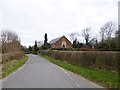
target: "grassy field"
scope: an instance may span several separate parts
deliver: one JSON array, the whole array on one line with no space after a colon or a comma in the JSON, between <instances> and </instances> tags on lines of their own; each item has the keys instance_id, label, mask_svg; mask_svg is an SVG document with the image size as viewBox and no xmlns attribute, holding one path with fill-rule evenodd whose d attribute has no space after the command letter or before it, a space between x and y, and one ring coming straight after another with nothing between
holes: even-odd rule
<instances>
[{"instance_id":1,"label":"grassy field","mask_svg":"<svg viewBox=\"0 0 120 90\"><path fill-rule=\"evenodd\" d=\"M0 78L3 78L11 74L11 73L15 71L20 67L28 60L28 56L26 54L22 59L18 60L11 60L6 63L2 65L2 74L0 74Z\"/></svg>"},{"instance_id":2,"label":"grassy field","mask_svg":"<svg viewBox=\"0 0 120 90\"><path fill-rule=\"evenodd\" d=\"M64 61L58 60L55 59L48 56L44 56L46 55L42 56L47 59L51 62L56 64L60 66L73 72L83 76L88 79L97 83L102 86L106 88L118 88L118 74L113 73L106 71L95 70L88 68L78 66L70 64Z\"/></svg>"}]
</instances>

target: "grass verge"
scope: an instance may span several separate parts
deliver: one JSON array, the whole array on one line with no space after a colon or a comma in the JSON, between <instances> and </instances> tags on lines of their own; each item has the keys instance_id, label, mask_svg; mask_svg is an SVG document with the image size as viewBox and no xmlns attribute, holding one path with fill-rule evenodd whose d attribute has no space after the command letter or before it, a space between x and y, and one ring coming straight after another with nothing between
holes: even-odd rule
<instances>
[{"instance_id":1,"label":"grass verge","mask_svg":"<svg viewBox=\"0 0 120 90\"><path fill-rule=\"evenodd\" d=\"M26 54L24 57L19 60L11 60L6 63L2 65L2 74L0 75L0 79L5 77L9 75L13 72L15 71L20 67L28 60L28 56Z\"/></svg>"},{"instance_id":2,"label":"grass verge","mask_svg":"<svg viewBox=\"0 0 120 90\"><path fill-rule=\"evenodd\" d=\"M42 56L51 62L60 66L73 72L83 76L88 79L97 83L102 86L106 88L118 88L118 74L113 73L111 72L94 70L89 68L82 67L70 64L66 62L61 60L57 60L48 56L44 55L42 55Z\"/></svg>"}]
</instances>

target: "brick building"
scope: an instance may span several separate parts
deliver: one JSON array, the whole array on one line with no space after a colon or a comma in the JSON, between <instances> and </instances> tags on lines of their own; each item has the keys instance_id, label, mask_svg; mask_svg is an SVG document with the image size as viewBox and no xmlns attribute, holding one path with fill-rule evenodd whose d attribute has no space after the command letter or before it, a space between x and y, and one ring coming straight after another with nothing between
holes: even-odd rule
<instances>
[{"instance_id":1,"label":"brick building","mask_svg":"<svg viewBox=\"0 0 120 90\"><path fill-rule=\"evenodd\" d=\"M50 41L49 43L51 44L51 48L57 49L60 48L72 48L72 45L70 41L64 36L57 38Z\"/></svg>"}]
</instances>

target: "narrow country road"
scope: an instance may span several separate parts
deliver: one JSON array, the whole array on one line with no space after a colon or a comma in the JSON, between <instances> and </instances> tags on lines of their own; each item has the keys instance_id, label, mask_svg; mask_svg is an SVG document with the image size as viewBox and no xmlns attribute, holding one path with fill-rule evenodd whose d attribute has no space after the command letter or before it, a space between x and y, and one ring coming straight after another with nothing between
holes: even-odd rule
<instances>
[{"instance_id":1,"label":"narrow country road","mask_svg":"<svg viewBox=\"0 0 120 90\"><path fill-rule=\"evenodd\" d=\"M2 88L102 88L102 87L98 85L91 82L92 81L87 80L81 76L78 76L78 75L64 69L54 64L53 64L45 59L39 56L30 54L29 56L28 54L29 58L29 59L25 65L23 66L18 70L9 76L2 80Z\"/></svg>"}]
</instances>

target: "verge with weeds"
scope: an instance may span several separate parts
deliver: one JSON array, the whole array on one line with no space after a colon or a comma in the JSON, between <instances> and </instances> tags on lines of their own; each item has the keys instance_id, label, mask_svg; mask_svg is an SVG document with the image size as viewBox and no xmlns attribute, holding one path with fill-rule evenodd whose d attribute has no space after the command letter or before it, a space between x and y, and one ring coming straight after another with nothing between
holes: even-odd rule
<instances>
[{"instance_id":1,"label":"verge with weeds","mask_svg":"<svg viewBox=\"0 0 120 90\"><path fill-rule=\"evenodd\" d=\"M113 73L108 71L104 71L91 69L86 67L82 67L65 62L67 61L62 61L58 59L55 59L51 57L44 55L42 55L42 56L51 62L60 66L73 72L83 76L88 79L97 83L102 86L106 88L118 88L118 74Z\"/></svg>"},{"instance_id":2,"label":"verge with weeds","mask_svg":"<svg viewBox=\"0 0 120 90\"><path fill-rule=\"evenodd\" d=\"M24 64L25 64L28 59L28 56L27 55L23 56L20 60L11 60L3 64L2 65L2 74L0 74L0 78L3 78L9 75L13 72L15 71Z\"/></svg>"}]
</instances>

